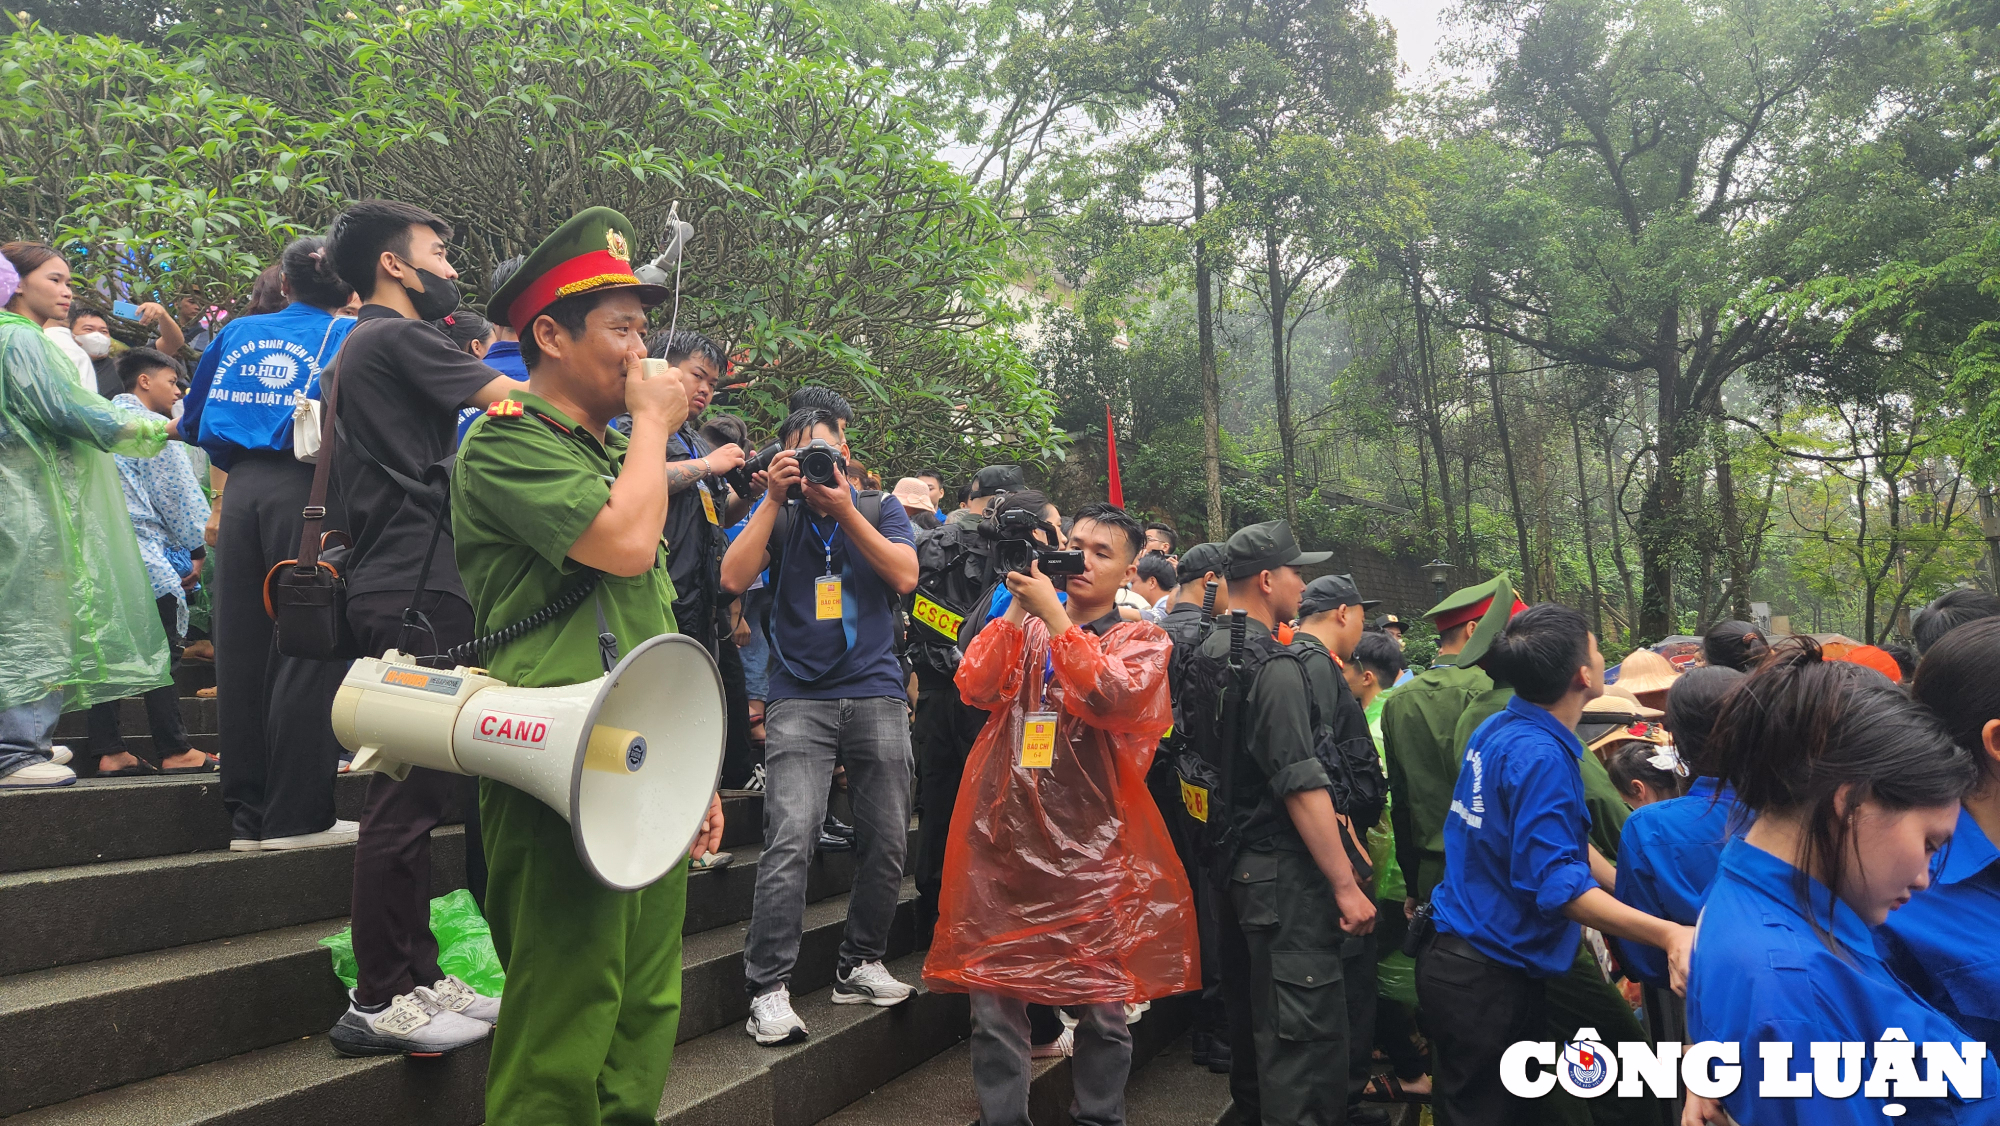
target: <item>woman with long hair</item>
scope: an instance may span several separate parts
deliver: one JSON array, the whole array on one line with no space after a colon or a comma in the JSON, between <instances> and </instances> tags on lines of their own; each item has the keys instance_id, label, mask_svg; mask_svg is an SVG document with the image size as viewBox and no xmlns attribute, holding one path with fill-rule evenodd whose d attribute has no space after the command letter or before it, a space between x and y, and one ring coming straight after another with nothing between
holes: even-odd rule
<instances>
[{"instance_id":1,"label":"woman with long hair","mask_svg":"<svg viewBox=\"0 0 2000 1126\"><path fill-rule=\"evenodd\" d=\"M2000 619L1989 618L1954 629L1933 645L1921 662L1912 690L1915 698L1937 714L1954 741L1978 763L1977 787L1966 797L1948 850L1932 876L1934 887L1891 916L1876 934L1884 959L1906 984L1980 1040L2000 1045L2000 955L1994 951L1993 936L2000 923L2000 833L2000 664Z\"/></svg>"},{"instance_id":2,"label":"woman with long hair","mask_svg":"<svg viewBox=\"0 0 2000 1126\"><path fill-rule=\"evenodd\" d=\"M1738 800L1757 816L1745 837L1726 846L1698 926L1687 992L1689 1040L1740 1044L1743 1080L1720 1104L1740 1124L1880 1122L1902 1113L1911 1122L1988 1121L1952 1087L1919 1097L1905 1082L1893 1093L1862 1081L1882 1071L1881 1060L1935 1041L1957 1047L1974 1038L1899 981L1877 954L1872 930L1929 885L1932 860L1958 826L1961 799L1975 790L1979 766L1931 714L1893 683L1864 667L1823 660L1816 645L1784 644L1725 699L1709 744ZM2000 1074L1985 1055L1966 1063L1988 1096L2000 1089ZM1929 1054L1907 1070L1939 1079L1943 1065ZM1837 1058L1815 1059L1814 1044L1842 1044ZM1772 1060L1776 1044L1790 1045L1789 1062ZM1769 1081L1783 1081L1787 1097L1774 1097Z\"/></svg>"}]
</instances>

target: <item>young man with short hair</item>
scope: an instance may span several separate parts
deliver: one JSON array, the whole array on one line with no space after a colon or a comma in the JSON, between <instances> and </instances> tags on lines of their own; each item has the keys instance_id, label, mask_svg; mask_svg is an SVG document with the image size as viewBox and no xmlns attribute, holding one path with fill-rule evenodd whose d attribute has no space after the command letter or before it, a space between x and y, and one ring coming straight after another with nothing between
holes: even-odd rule
<instances>
[{"instance_id":1,"label":"young man with short hair","mask_svg":"<svg viewBox=\"0 0 2000 1126\"><path fill-rule=\"evenodd\" d=\"M460 407L484 408L518 385L458 348L433 322L458 308L457 273L447 258L450 224L420 207L374 199L354 205L335 219L323 257L364 303L332 369L329 388L340 433L332 449L331 492L344 512L352 544L345 567L347 622L364 655L378 657L391 648L421 656L444 653L475 635L473 610L460 579L449 531L441 526L448 489L433 471L454 451ZM461 775L414 767L402 781L377 773L369 781L354 857L352 916L358 982L348 1008L329 1034L337 1049L350 1055L447 1052L483 1037L500 1010L498 999L482 996L438 966L438 945L430 929L430 833L444 820L455 796L470 806L475 784ZM474 894L483 891L478 859L467 858ZM405 614L414 608L423 624L406 626Z\"/></svg>"},{"instance_id":2,"label":"young man with short hair","mask_svg":"<svg viewBox=\"0 0 2000 1126\"><path fill-rule=\"evenodd\" d=\"M1330 795L1331 778L1316 755L1307 677L1300 662L1270 655L1261 661L1242 701L1238 729L1224 732L1235 768L1226 807L1211 811L1229 827L1228 908L1220 923L1225 996L1231 1006L1232 1050L1239 1070L1254 1060L1255 1084L1231 1077L1240 1115L1269 1123L1338 1122L1348 1107L1348 1016L1344 991L1333 987L1354 939L1369 933L1375 925L1375 903L1358 880L1342 840L1346 831ZM1299 568L1325 562L1330 553L1300 551L1287 523L1281 520L1245 527L1228 540L1231 609L1246 611L1246 652L1278 648L1272 627L1295 617L1306 585ZM1219 628L1202 647L1203 657L1221 663L1231 656L1231 631Z\"/></svg>"},{"instance_id":3,"label":"young man with short hair","mask_svg":"<svg viewBox=\"0 0 2000 1126\"><path fill-rule=\"evenodd\" d=\"M737 496L721 477L744 464L747 454L739 444L711 445L699 431L699 419L711 401L727 362L724 350L700 332L681 330L655 333L648 340L648 355L665 360L680 372L689 402L688 416L668 446L669 513L665 530L669 570L677 596L673 614L681 632L697 639L714 654L718 652L718 609L730 600L720 589L720 566L728 541L722 530L747 514L750 498Z\"/></svg>"},{"instance_id":4,"label":"young man with short hair","mask_svg":"<svg viewBox=\"0 0 2000 1126\"><path fill-rule=\"evenodd\" d=\"M924 482L930 497L934 511L942 518L944 512L945 490L942 476L938 470L928 468L916 474L917 479Z\"/></svg>"},{"instance_id":5,"label":"young man with short hair","mask_svg":"<svg viewBox=\"0 0 2000 1126\"><path fill-rule=\"evenodd\" d=\"M1062 579L1067 604L1037 564L1004 578L1012 603L970 643L955 677L966 703L991 712L965 768L941 899L942 912L924 974L932 988L971 992L973 1078L984 1126L1028 1126L1031 1061L1029 1003L1070 1007L1079 1017L1072 1068L1076 1122L1120 1126L1132 1050L1125 1005L1187 991L1199 980L1192 892L1142 780L1171 714L1166 672L1170 641L1156 625L1121 621L1114 601L1143 543L1138 523L1116 506L1092 503L1078 511L1068 545L1083 554L1083 573Z\"/></svg>"},{"instance_id":6,"label":"young man with short hair","mask_svg":"<svg viewBox=\"0 0 2000 1126\"><path fill-rule=\"evenodd\" d=\"M1363 709L1377 742L1381 742L1380 715L1387 702L1386 695L1407 666L1401 647L1387 632L1363 632L1354 648L1352 658L1345 663L1344 674L1348 686Z\"/></svg>"},{"instance_id":7,"label":"young man with short hair","mask_svg":"<svg viewBox=\"0 0 2000 1126\"><path fill-rule=\"evenodd\" d=\"M1144 525L1145 541L1145 550L1141 554L1156 554L1168 557L1172 561L1177 537L1172 528L1161 522L1150 522Z\"/></svg>"},{"instance_id":8,"label":"young man with short hair","mask_svg":"<svg viewBox=\"0 0 2000 1126\"><path fill-rule=\"evenodd\" d=\"M1321 761L1333 779L1337 770L1353 771L1363 761L1370 771L1379 771L1364 713L1345 679L1345 667L1366 628L1366 610L1380 603L1362 599L1350 575L1341 574L1318 577L1306 586L1299 603L1299 627L1290 648L1301 657L1318 717L1317 747L1331 749L1334 762ZM1346 998L1350 1123L1388 1120L1379 1109L1355 1107L1370 1077L1376 1006L1376 937L1371 933L1348 936L1341 946L1341 989ZM1343 840L1357 882L1373 897L1376 880L1367 853L1366 826L1354 823L1344 810L1338 810ZM1378 772L1371 781L1375 793L1383 787Z\"/></svg>"},{"instance_id":9,"label":"young man with short hair","mask_svg":"<svg viewBox=\"0 0 2000 1126\"><path fill-rule=\"evenodd\" d=\"M1146 619L1157 623L1166 611L1178 582L1176 566L1164 553L1149 552L1139 557L1130 589L1147 603Z\"/></svg>"},{"instance_id":10,"label":"young man with short hair","mask_svg":"<svg viewBox=\"0 0 2000 1126\"><path fill-rule=\"evenodd\" d=\"M186 590L198 569L195 553L204 553L203 534L210 507L182 447L171 443L154 457L115 456L127 508L173 659L177 660L187 632ZM177 687L169 683L144 694L148 724L158 762L157 768L125 750L119 722L118 702L93 705L88 711L89 753L97 756L95 776L214 773L217 760L193 747L185 731ZM166 421L182 395L180 365L152 348L133 348L114 365L123 390L111 400L117 406Z\"/></svg>"},{"instance_id":11,"label":"young man with short hair","mask_svg":"<svg viewBox=\"0 0 2000 1126\"><path fill-rule=\"evenodd\" d=\"M609 631L619 654L673 629L672 592L660 536L667 514L666 446L686 415L685 388L677 373L648 378L645 369L646 308L668 297L664 288L640 284L627 257L639 239L621 214L592 207L567 222L539 246L491 305L519 331L531 378L473 425L454 465L452 519L458 560L480 632L493 631L536 614L585 582L596 581L591 595L545 625L481 654L492 675L523 688L586 683L606 673L599 631ZM654 1122L677 1037L687 868L677 864L656 883L636 891L609 890L578 859L567 819L531 795L490 778L480 780L480 804L489 881L485 910L508 985L491 1048L485 1114L491 1126L593 1123L638 1126ZM715 799L692 848L696 855L719 848L723 825L719 800ZM631 438L609 427L612 418L630 413Z\"/></svg>"},{"instance_id":12,"label":"young man with short hair","mask_svg":"<svg viewBox=\"0 0 2000 1126\"><path fill-rule=\"evenodd\" d=\"M1644 914L1612 897L1613 868L1591 848L1580 761L1587 753L1574 731L1586 703L1603 693L1603 659L1581 613L1546 602L1524 610L1507 622L1486 656L1496 678L1513 685L1514 697L1473 734L1453 795L1446 827L1444 877L1432 896L1434 932L1420 940L1417 983L1421 1009L1429 1015L1435 1055L1435 1104L1445 1122L1476 1124L1523 1122L1528 1108L1500 1080L1501 1055L1516 1041L1549 1038L1549 983L1571 973L1583 926L1665 950L1677 992L1685 978L1694 929Z\"/></svg>"},{"instance_id":13,"label":"young man with short hair","mask_svg":"<svg viewBox=\"0 0 2000 1126\"><path fill-rule=\"evenodd\" d=\"M835 759L845 765L855 819L857 863L834 986L834 1003L894 1006L913 992L883 967L903 873L910 800L911 760L907 687L895 647L900 600L918 585L914 529L894 496L876 496L876 514L864 513L847 475L847 449L837 414L816 405L794 412L779 429L782 446L768 470L766 497L722 557L721 586L729 595L741 594L768 568L771 603L766 629L771 648L766 711L765 838L744 954L745 984L752 1005L745 1032L766 1046L795 1042L809 1034L792 1007L789 988L801 941L808 869L824 820ZM804 480L800 453L816 441L832 448L832 484Z\"/></svg>"}]
</instances>

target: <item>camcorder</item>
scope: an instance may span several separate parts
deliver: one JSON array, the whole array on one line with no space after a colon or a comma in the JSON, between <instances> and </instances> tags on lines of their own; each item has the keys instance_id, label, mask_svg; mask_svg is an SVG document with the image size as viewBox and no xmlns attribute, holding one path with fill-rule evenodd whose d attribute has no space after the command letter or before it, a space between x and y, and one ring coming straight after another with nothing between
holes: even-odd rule
<instances>
[{"instance_id":1,"label":"camcorder","mask_svg":"<svg viewBox=\"0 0 2000 1126\"><path fill-rule=\"evenodd\" d=\"M1059 550L1048 546L1036 538L1037 532L1046 532L1049 541L1058 541L1059 535L1054 527L1027 508L1001 510L978 526L979 535L993 542L991 555L997 574L1026 573L1038 562L1042 575L1057 578L1082 574L1085 570L1083 552L1075 550Z\"/></svg>"}]
</instances>

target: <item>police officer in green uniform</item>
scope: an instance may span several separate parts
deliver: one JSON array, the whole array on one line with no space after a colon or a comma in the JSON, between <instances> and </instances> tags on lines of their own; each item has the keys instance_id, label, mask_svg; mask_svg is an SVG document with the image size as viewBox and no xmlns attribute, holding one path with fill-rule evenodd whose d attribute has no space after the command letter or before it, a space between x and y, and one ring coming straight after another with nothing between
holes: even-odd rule
<instances>
[{"instance_id":1,"label":"police officer in green uniform","mask_svg":"<svg viewBox=\"0 0 2000 1126\"><path fill-rule=\"evenodd\" d=\"M1295 617L1305 584L1298 567L1325 561L1328 552L1301 553L1286 522L1275 521L1243 528L1228 540L1230 606L1246 612L1247 651L1265 650L1245 699L1232 765L1228 813L1230 828L1229 909L1240 943L1224 942L1225 993L1235 993L1240 972L1256 1063L1258 1114L1242 1104L1245 1092L1233 1082L1240 1119L1275 1126L1327 1126L1346 1121L1348 1102L1348 1024L1342 964L1352 938L1370 933L1376 911L1342 844L1343 822L1333 808L1327 772L1315 755L1305 672L1271 637L1272 626ZM1204 657L1227 660L1231 630L1219 629L1202 645Z\"/></svg>"},{"instance_id":2,"label":"police officer in green uniform","mask_svg":"<svg viewBox=\"0 0 2000 1126\"><path fill-rule=\"evenodd\" d=\"M1381 720L1397 858L1410 899L1409 908L1426 901L1444 873L1443 830L1461 759L1454 739L1459 721L1472 700L1492 687L1487 674L1473 665L1460 666L1457 659L1489 608L1496 602L1509 609L1515 604L1509 577L1503 572L1490 581L1456 591L1425 613L1439 633L1438 654L1431 666L1395 690L1384 703Z\"/></svg>"},{"instance_id":3,"label":"police officer in green uniform","mask_svg":"<svg viewBox=\"0 0 2000 1126\"><path fill-rule=\"evenodd\" d=\"M648 378L643 364L646 309L668 296L664 288L640 284L629 263L636 236L622 214L593 207L564 224L531 254L488 306L519 333L530 381L476 420L461 445L453 475L453 527L457 559L482 635L523 621L588 581L596 587L570 609L482 654L490 673L516 686L543 687L587 682L607 671L599 634L609 632L620 652L676 627L662 537L667 509L666 443L687 415L686 388L675 370ZM486 911L508 986L491 1047L485 1113L491 1126L649 1126L654 1122L677 1036L687 872L684 865L640 891L610 891L577 858L568 822L542 802L503 783L481 779L480 804L489 877ZM716 800L694 844L697 854L720 846L722 809ZM631 439L607 427L613 416L632 415Z\"/></svg>"},{"instance_id":4,"label":"police officer in green uniform","mask_svg":"<svg viewBox=\"0 0 2000 1126\"><path fill-rule=\"evenodd\" d=\"M1650 1040L1619 988L1607 981L1589 942L1579 944L1569 973L1547 981L1546 1001L1551 1023L1550 1038L1560 1042L1572 1038L1579 1028L1596 1028L1603 1043ZM1671 1102L1647 1098L1577 1099L1559 1087L1542 1100L1541 1114L1546 1122L1577 1126L1665 1126L1673 1121ZM1598 757L1585 749L1579 758L1591 847L1613 865L1617 862L1619 832L1631 812ZM1502 678L1488 676L1488 687L1472 699L1458 719L1453 744L1454 761L1462 761L1475 733L1483 722L1506 709L1515 692ZM1513 613L1500 614L1497 597L1456 659L1468 670L1479 665Z\"/></svg>"}]
</instances>

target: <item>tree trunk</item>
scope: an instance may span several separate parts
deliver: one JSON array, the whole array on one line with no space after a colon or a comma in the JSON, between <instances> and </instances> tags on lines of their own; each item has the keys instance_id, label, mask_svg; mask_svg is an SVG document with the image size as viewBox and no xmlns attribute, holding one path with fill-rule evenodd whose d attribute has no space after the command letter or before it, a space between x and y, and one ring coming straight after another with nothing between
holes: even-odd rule
<instances>
[{"instance_id":1,"label":"tree trunk","mask_svg":"<svg viewBox=\"0 0 2000 1126\"><path fill-rule=\"evenodd\" d=\"M1729 615L1738 620L1750 621L1749 594L1751 567L1745 541L1745 529L1735 490L1728 438L1722 420L1718 417L1714 424L1713 439L1715 447L1717 501L1729 582Z\"/></svg>"},{"instance_id":2,"label":"tree trunk","mask_svg":"<svg viewBox=\"0 0 2000 1126\"><path fill-rule=\"evenodd\" d=\"M1195 243L1195 276L1200 376L1203 404L1203 460L1207 506L1207 537L1212 542L1223 542L1228 534L1226 514L1223 507L1220 466L1220 390L1214 342L1211 273L1205 240L1197 239ZM1198 162L1194 168L1194 218L1198 224L1206 211L1205 168Z\"/></svg>"},{"instance_id":3,"label":"tree trunk","mask_svg":"<svg viewBox=\"0 0 2000 1126\"><path fill-rule=\"evenodd\" d=\"M1502 453L1504 473L1517 537L1521 581L1526 601L1532 603L1539 600L1533 556L1531 550L1526 516L1521 503L1518 481L1499 377L1499 359L1496 339L1490 332L1486 337L1489 366L1488 376L1495 422Z\"/></svg>"},{"instance_id":4,"label":"tree trunk","mask_svg":"<svg viewBox=\"0 0 2000 1126\"><path fill-rule=\"evenodd\" d=\"M1610 543L1613 559L1621 580L1625 618L1628 633L1636 631L1637 615L1637 602L1633 580L1628 561L1623 550L1622 537L1623 514L1616 477L1609 426L1600 422L1599 431L1602 443L1607 484L1607 513L1610 526Z\"/></svg>"},{"instance_id":5,"label":"tree trunk","mask_svg":"<svg viewBox=\"0 0 2000 1126\"><path fill-rule=\"evenodd\" d=\"M1420 268L1412 262L1408 278L1414 307L1419 359L1420 402L1426 431L1430 439L1438 469L1439 497L1444 516L1443 524L1448 560L1469 577L1470 565L1462 551L1454 520L1454 509L1448 471L1449 456L1446 449L1428 328L1428 318L1422 295Z\"/></svg>"},{"instance_id":6,"label":"tree trunk","mask_svg":"<svg viewBox=\"0 0 2000 1126\"><path fill-rule=\"evenodd\" d=\"M1296 527L1294 430L1290 407L1290 392L1284 329L1288 294L1285 290L1276 230L1267 226L1264 233L1266 280L1269 291L1268 309L1270 316L1271 343L1276 419L1281 443L1283 507L1286 521Z\"/></svg>"},{"instance_id":7,"label":"tree trunk","mask_svg":"<svg viewBox=\"0 0 2000 1126\"><path fill-rule=\"evenodd\" d=\"M1587 485L1587 469L1582 448L1578 412L1572 411L1571 418L1573 449L1578 476L1578 497L1581 514L1582 539L1590 585L1590 599L1593 628L1601 642L1605 637L1602 607L1602 596L1594 548L1590 500Z\"/></svg>"}]
</instances>

